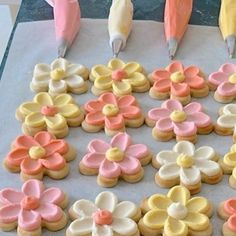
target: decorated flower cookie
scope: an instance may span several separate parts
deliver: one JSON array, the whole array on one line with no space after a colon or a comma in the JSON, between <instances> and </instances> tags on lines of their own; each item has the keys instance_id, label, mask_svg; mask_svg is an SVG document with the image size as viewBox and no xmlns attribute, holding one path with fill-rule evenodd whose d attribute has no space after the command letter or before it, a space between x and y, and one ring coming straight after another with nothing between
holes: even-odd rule
<instances>
[{"instance_id":1,"label":"decorated flower cookie","mask_svg":"<svg viewBox=\"0 0 236 236\"><path fill-rule=\"evenodd\" d=\"M215 90L215 92L214 96L215 100L219 102L226 103L233 101L236 97L236 64L227 63L222 65L218 71L211 74L210 75L208 79L210 89Z\"/></svg>"},{"instance_id":2,"label":"decorated flower cookie","mask_svg":"<svg viewBox=\"0 0 236 236\"><path fill-rule=\"evenodd\" d=\"M4 162L5 166L12 172L20 172L22 180L27 180L31 178L37 179L41 180L45 174L52 178L57 179L61 179L65 177L69 172L69 168L67 162L73 160L76 154L75 150L64 140L57 139L51 134L45 131L42 131L37 133L34 137L25 135L20 136L16 138L12 145L12 150L7 155Z\"/></svg>"},{"instance_id":3,"label":"decorated flower cookie","mask_svg":"<svg viewBox=\"0 0 236 236\"><path fill-rule=\"evenodd\" d=\"M191 193L196 193L200 191L201 187L201 182L205 182L211 184L216 184L221 180L223 176L222 171L219 164L217 163L218 157L213 148L206 146L201 147L195 150L195 146L191 142L185 141L179 141L173 148L173 150L164 150L160 152L154 157L152 162L154 167L159 169L155 177L155 180L157 184L163 187L171 187L177 184L181 184L188 188Z\"/></svg>"},{"instance_id":4,"label":"decorated flower cookie","mask_svg":"<svg viewBox=\"0 0 236 236\"><path fill-rule=\"evenodd\" d=\"M235 225L236 217L236 198L232 198L220 203L218 209L218 213L221 218L225 220L227 221L224 223L222 228L223 236L236 236L236 223Z\"/></svg>"},{"instance_id":5,"label":"decorated flower cookie","mask_svg":"<svg viewBox=\"0 0 236 236\"><path fill-rule=\"evenodd\" d=\"M111 187L117 184L119 178L121 178L128 182L138 182L143 176L143 170L142 165L145 165L149 163L152 157L146 145L140 144L133 144L131 138L128 134L124 133L119 133L113 137L110 143L107 143L99 139L95 139L91 141L88 145L88 152L82 159L79 166L81 174L88 175L93 175L98 174L97 180L98 184L104 187Z\"/></svg>"},{"instance_id":6,"label":"decorated flower cookie","mask_svg":"<svg viewBox=\"0 0 236 236\"><path fill-rule=\"evenodd\" d=\"M119 96L131 94L133 92L144 92L148 90L150 86L147 78L145 77L143 67L136 62L129 62L126 64L119 59L113 59L109 61L107 66L102 65L98 65L94 66L91 70L90 76L90 80L95 82L92 88L92 92L97 96L103 93L108 92L112 92L116 95Z\"/></svg>"},{"instance_id":7,"label":"decorated flower cookie","mask_svg":"<svg viewBox=\"0 0 236 236\"><path fill-rule=\"evenodd\" d=\"M175 186L165 195L159 194L155 194L144 200L142 204L142 210L144 214L143 218L138 223L141 235L146 236L155 236L159 235L172 236L182 236L197 235L208 236L212 235L212 226L210 222L209 218L212 214L212 205L206 198L202 197L195 197L191 198L189 190L182 186Z\"/></svg>"},{"instance_id":8,"label":"decorated flower cookie","mask_svg":"<svg viewBox=\"0 0 236 236\"><path fill-rule=\"evenodd\" d=\"M35 92L49 92L50 95L57 95L62 93L71 92L77 94L85 93L88 89L88 84L84 81L88 79L89 72L87 68L82 65L78 64L73 64L63 58L60 58L53 61L51 65L45 64L37 64L34 69L32 81L30 85L31 89Z\"/></svg>"},{"instance_id":9,"label":"decorated flower cookie","mask_svg":"<svg viewBox=\"0 0 236 236\"><path fill-rule=\"evenodd\" d=\"M61 94L54 97L45 92L36 94L32 102L26 102L20 105L16 112L16 118L22 122L23 122L22 129L23 133L30 135L34 135L38 132L43 130L47 130L58 138L65 137L68 133L68 126L72 126L75 127L80 125L84 118L84 115L78 106L74 103L73 99L70 95L66 94Z\"/></svg>"},{"instance_id":10,"label":"decorated flower cookie","mask_svg":"<svg viewBox=\"0 0 236 236\"><path fill-rule=\"evenodd\" d=\"M182 63L178 61L174 61L164 69L158 69L152 72L149 76L152 83L154 83L152 88L151 88L149 93L151 97L159 99L164 99L169 97L177 100L186 105L191 100L191 96L196 97L203 97L208 95L209 91L208 85L204 79L204 77L199 68L195 66L190 66L185 69Z\"/></svg>"},{"instance_id":11,"label":"decorated flower cookie","mask_svg":"<svg viewBox=\"0 0 236 236\"><path fill-rule=\"evenodd\" d=\"M51 231L57 231L65 227L67 223L67 218L65 214L62 209L67 206L67 198L65 194L58 188L52 187L46 189L41 181L33 179L29 180L23 184L21 191L10 188L6 188L0 191L0 229L4 231L11 231L17 228L17 232L19 236L23 236L27 235L38 236L42 235L42 227L44 227Z\"/></svg>"},{"instance_id":12,"label":"decorated flower cookie","mask_svg":"<svg viewBox=\"0 0 236 236\"><path fill-rule=\"evenodd\" d=\"M128 201L118 202L116 195L111 192L101 192L96 198L94 203L88 200L84 199L79 200L75 202L72 206L69 211L70 216L73 221L68 228L66 232L66 236L106 236L117 236L140 236L139 231L136 222L141 218L141 212L139 208L133 203Z\"/></svg>"},{"instance_id":13,"label":"decorated flower cookie","mask_svg":"<svg viewBox=\"0 0 236 236\"><path fill-rule=\"evenodd\" d=\"M213 128L213 125L210 117L203 112L203 108L201 104L196 102L193 102L183 107L181 103L178 100L170 99L162 103L161 107L155 108L150 110L146 119L146 125L153 127L152 134L155 139L162 141L167 141L171 139L176 136L177 141L183 140L187 140L195 143L197 139L197 133L202 134L207 134L211 132Z\"/></svg>"},{"instance_id":14,"label":"decorated flower cookie","mask_svg":"<svg viewBox=\"0 0 236 236\"><path fill-rule=\"evenodd\" d=\"M220 135L232 135L233 133L233 140L236 141L236 133L235 129L236 123L236 104L228 104L219 109L219 117L217 120L215 127L215 132Z\"/></svg>"},{"instance_id":15,"label":"decorated flower cookie","mask_svg":"<svg viewBox=\"0 0 236 236\"><path fill-rule=\"evenodd\" d=\"M121 131L125 131L125 127L140 127L144 122L144 117L140 109L134 96L130 95L126 95L121 97L117 97L111 93L106 93L101 95L98 99L92 100L85 104L84 108L87 113L85 119L82 124L83 129L88 132L97 132L103 129L105 129L106 134L110 136L115 134Z\"/></svg>"}]
</instances>

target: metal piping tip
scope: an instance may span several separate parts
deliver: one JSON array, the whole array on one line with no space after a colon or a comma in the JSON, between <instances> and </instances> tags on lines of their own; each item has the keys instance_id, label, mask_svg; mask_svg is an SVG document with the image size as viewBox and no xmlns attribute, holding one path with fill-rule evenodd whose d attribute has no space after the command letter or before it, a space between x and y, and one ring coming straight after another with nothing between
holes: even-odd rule
<instances>
[{"instance_id":1,"label":"metal piping tip","mask_svg":"<svg viewBox=\"0 0 236 236\"><path fill-rule=\"evenodd\" d=\"M234 57L235 50L236 38L234 35L230 35L226 38L227 48L228 46L229 57L232 58Z\"/></svg>"},{"instance_id":2,"label":"metal piping tip","mask_svg":"<svg viewBox=\"0 0 236 236\"><path fill-rule=\"evenodd\" d=\"M115 58L117 58L122 48L122 45L123 43L121 39L116 39L112 42L112 46L113 56Z\"/></svg>"},{"instance_id":3,"label":"metal piping tip","mask_svg":"<svg viewBox=\"0 0 236 236\"><path fill-rule=\"evenodd\" d=\"M63 58L64 58L69 47L69 44L66 40L62 39L58 42L58 58L62 57Z\"/></svg>"},{"instance_id":4,"label":"metal piping tip","mask_svg":"<svg viewBox=\"0 0 236 236\"><path fill-rule=\"evenodd\" d=\"M176 39L174 38L170 38L168 42L168 46L169 56L171 60L173 60L176 53L178 47L178 43Z\"/></svg>"}]
</instances>

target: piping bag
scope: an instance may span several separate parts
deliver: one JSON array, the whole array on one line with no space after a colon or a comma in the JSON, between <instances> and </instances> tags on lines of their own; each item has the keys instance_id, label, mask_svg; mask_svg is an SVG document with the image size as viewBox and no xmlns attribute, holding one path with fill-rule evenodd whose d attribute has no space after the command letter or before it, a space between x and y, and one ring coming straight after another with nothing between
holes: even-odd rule
<instances>
[{"instance_id":1,"label":"piping bag","mask_svg":"<svg viewBox=\"0 0 236 236\"><path fill-rule=\"evenodd\" d=\"M79 0L46 0L53 8L55 27L55 31L57 43L58 51L58 57L65 57L65 55L68 50L72 44L80 28L80 16L81 18L80 7L78 1Z\"/></svg>"},{"instance_id":2,"label":"piping bag","mask_svg":"<svg viewBox=\"0 0 236 236\"><path fill-rule=\"evenodd\" d=\"M164 27L166 39L168 46L169 56L172 60L173 59L177 50L179 42L180 42L187 28L188 24L192 11L193 4L193 0L166 0L164 18Z\"/></svg>"}]
</instances>

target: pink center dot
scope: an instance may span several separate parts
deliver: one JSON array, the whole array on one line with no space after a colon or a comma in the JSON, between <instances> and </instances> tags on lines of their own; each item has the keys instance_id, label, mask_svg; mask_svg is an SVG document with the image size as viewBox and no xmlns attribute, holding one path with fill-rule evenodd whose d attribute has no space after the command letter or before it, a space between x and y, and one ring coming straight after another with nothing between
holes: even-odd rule
<instances>
[{"instance_id":1,"label":"pink center dot","mask_svg":"<svg viewBox=\"0 0 236 236\"><path fill-rule=\"evenodd\" d=\"M57 114L57 108L53 106L43 106L41 109L41 113L42 115L51 116L55 116L53 115Z\"/></svg>"},{"instance_id":2,"label":"pink center dot","mask_svg":"<svg viewBox=\"0 0 236 236\"><path fill-rule=\"evenodd\" d=\"M21 202L21 207L26 210L33 210L39 207L39 199L37 197L31 196L27 196L23 198Z\"/></svg>"},{"instance_id":3,"label":"pink center dot","mask_svg":"<svg viewBox=\"0 0 236 236\"><path fill-rule=\"evenodd\" d=\"M118 69L112 72L112 79L118 81L123 80L121 79L126 79L128 75L126 71L122 69Z\"/></svg>"},{"instance_id":4,"label":"pink center dot","mask_svg":"<svg viewBox=\"0 0 236 236\"><path fill-rule=\"evenodd\" d=\"M93 218L96 224L101 225L108 225L112 224L113 221L112 214L110 211L106 210L98 210L94 213Z\"/></svg>"}]
</instances>

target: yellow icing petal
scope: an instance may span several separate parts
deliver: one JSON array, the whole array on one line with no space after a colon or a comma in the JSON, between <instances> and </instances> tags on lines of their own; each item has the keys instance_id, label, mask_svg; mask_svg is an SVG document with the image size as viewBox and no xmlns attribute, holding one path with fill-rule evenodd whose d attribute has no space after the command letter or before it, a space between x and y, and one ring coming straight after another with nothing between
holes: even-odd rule
<instances>
[{"instance_id":1,"label":"yellow icing petal","mask_svg":"<svg viewBox=\"0 0 236 236\"><path fill-rule=\"evenodd\" d=\"M187 236L188 234L188 228L186 224L183 221L177 220L169 216L165 222L164 227L164 235L179 236Z\"/></svg>"},{"instance_id":2,"label":"yellow icing petal","mask_svg":"<svg viewBox=\"0 0 236 236\"><path fill-rule=\"evenodd\" d=\"M95 66L91 69L91 71L92 77L96 78L101 77L107 77L111 76L112 72L111 70L103 65L97 65Z\"/></svg>"},{"instance_id":3,"label":"yellow icing petal","mask_svg":"<svg viewBox=\"0 0 236 236\"><path fill-rule=\"evenodd\" d=\"M142 70L143 70L141 65L135 62L130 62L126 64L123 69L126 71L129 76L133 74L135 72L142 72Z\"/></svg>"},{"instance_id":4,"label":"yellow icing petal","mask_svg":"<svg viewBox=\"0 0 236 236\"><path fill-rule=\"evenodd\" d=\"M209 208L209 203L207 199L203 197L194 197L192 198L187 202L186 206L188 210L188 212L205 213Z\"/></svg>"},{"instance_id":5,"label":"yellow icing petal","mask_svg":"<svg viewBox=\"0 0 236 236\"><path fill-rule=\"evenodd\" d=\"M195 230L202 231L200 230L205 230L209 225L209 221L208 217L203 214L197 213L189 212L183 221L187 224L190 229Z\"/></svg>"},{"instance_id":6,"label":"yellow icing petal","mask_svg":"<svg viewBox=\"0 0 236 236\"><path fill-rule=\"evenodd\" d=\"M94 86L99 89L104 90L106 89L110 89L112 86L113 80L112 82L111 76L107 77L101 76L103 77L97 77L94 82Z\"/></svg>"},{"instance_id":7,"label":"yellow icing petal","mask_svg":"<svg viewBox=\"0 0 236 236\"><path fill-rule=\"evenodd\" d=\"M48 93L44 92L40 92L42 93L38 93L36 96L35 94L34 101L35 102L43 106L51 106L53 105L53 101L51 97Z\"/></svg>"},{"instance_id":8,"label":"yellow icing petal","mask_svg":"<svg viewBox=\"0 0 236 236\"><path fill-rule=\"evenodd\" d=\"M236 144L234 144L233 146L232 144L230 151L232 152L236 152Z\"/></svg>"},{"instance_id":9,"label":"yellow icing petal","mask_svg":"<svg viewBox=\"0 0 236 236\"><path fill-rule=\"evenodd\" d=\"M80 115L81 112L78 106L74 104L66 104L68 105L59 106L58 108L58 112L63 116L66 118L72 118Z\"/></svg>"},{"instance_id":10,"label":"yellow icing petal","mask_svg":"<svg viewBox=\"0 0 236 236\"><path fill-rule=\"evenodd\" d=\"M117 59L113 59L108 62L108 66L111 70L115 71L114 70L120 69L124 69L122 68L126 65L125 64L122 60L115 58Z\"/></svg>"},{"instance_id":11,"label":"yellow icing petal","mask_svg":"<svg viewBox=\"0 0 236 236\"><path fill-rule=\"evenodd\" d=\"M50 117L48 116L44 118L47 126L52 129L63 129L66 125L67 127L67 123L65 119L62 115L58 114L54 115L56 116Z\"/></svg>"},{"instance_id":12,"label":"yellow icing petal","mask_svg":"<svg viewBox=\"0 0 236 236\"><path fill-rule=\"evenodd\" d=\"M159 194L155 194L150 197L149 197L148 201L148 205L150 209L162 209L166 210L168 207L172 202L169 198L164 195Z\"/></svg>"},{"instance_id":13,"label":"yellow icing petal","mask_svg":"<svg viewBox=\"0 0 236 236\"><path fill-rule=\"evenodd\" d=\"M129 82L132 86L136 87L138 86L142 86L146 84L147 82L147 81L146 77L142 74L138 72L133 73L128 79L125 79L125 81Z\"/></svg>"},{"instance_id":14,"label":"yellow icing petal","mask_svg":"<svg viewBox=\"0 0 236 236\"><path fill-rule=\"evenodd\" d=\"M112 85L113 89L114 92L119 95L126 95L131 93L132 92L132 88L130 84L124 81L114 81Z\"/></svg>"},{"instance_id":15,"label":"yellow icing petal","mask_svg":"<svg viewBox=\"0 0 236 236\"><path fill-rule=\"evenodd\" d=\"M236 152L231 152L227 153L224 157L223 162L227 165L233 167L235 167L236 165Z\"/></svg>"},{"instance_id":16,"label":"yellow icing petal","mask_svg":"<svg viewBox=\"0 0 236 236\"><path fill-rule=\"evenodd\" d=\"M36 112L31 114L27 116L26 116L25 120L25 124L28 126L33 127L39 127L44 126L45 122L44 120L44 116L40 113L38 112Z\"/></svg>"},{"instance_id":17,"label":"yellow icing petal","mask_svg":"<svg viewBox=\"0 0 236 236\"><path fill-rule=\"evenodd\" d=\"M167 197L168 197L174 202L180 202L185 206L190 197L190 193L188 189L183 186L178 185L180 186L176 186L169 190L169 191L167 195Z\"/></svg>"},{"instance_id":18,"label":"yellow icing petal","mask_svg":"<svg viewBox=\"0 0 236 236\"><path fill-rule=\"evenodd\" d=\"M32 114L30 113L40 112L41 108L42 107L38 104L33 102L27 102L22 104L21 104L19 108L21 113L23 113L25 115Z\"/></svg>"},{"instance_id":19,"label":"yellow icing petal","mask_svg":"<svg viewBox=\"0 0 236 236\"><path fill-rule=\"evenodd\" d=\"M144 224L148 227L152 229L160 229L164 227L165 222L168 217L168 215L166 211L162 210L152 210L150 211L144 215L143 220Z\"/></svg>"},{"instance_id":20,"label":"yellow icing petal","mask_svg":"<svg viewBox=\"0 0 236 236\"><path fill-rule=\"evenodd\" d=\"M236 168L234 168L232 172L232 176L236 179Z\"/></svg>"},{"instance_id":21,"label":"yellow icing petal","mask_svg":"<svg viewBox=\"0 0 236 236\"><path fill-rule=\"evenodd\" d=\"M72 99L71 95L67 94L61 94L57 96L54 98L54 102L53 100L55 106L61 106L66 105L72 103L73 103L73 97Z\"/></svg>"}]
</instances>

